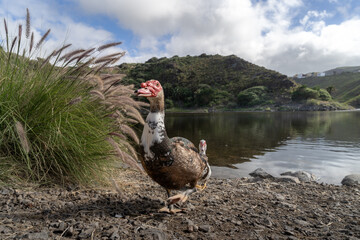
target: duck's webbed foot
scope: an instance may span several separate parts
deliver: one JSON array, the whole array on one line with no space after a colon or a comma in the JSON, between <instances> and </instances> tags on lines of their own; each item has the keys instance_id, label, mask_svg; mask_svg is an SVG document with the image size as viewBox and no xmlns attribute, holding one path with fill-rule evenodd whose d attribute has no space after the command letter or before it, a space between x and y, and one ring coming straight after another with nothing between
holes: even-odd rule
<instances>
[{"instance_id":1,"label":"duck's webbed foot","mask_svg":"<svg viewBox=\"0 0 360 240\"><path fill-rule=\"evenodd\" d=\"M178 203L183 203L187 200L189 195L197 191L196 186L195 188L189 189L181 193L168 198L167 201L168 205L172 205Z\"/></svg>"},{"instance_id":2,"label":"duck's webbed foot","mask_svg":"<svg viewBox=\"0 0 360 240\"><path fill-rule=\"evenodd\" d=\"M160 209L159 210L160 213L168 213L175 214L180 212L184 212L185 209L179 209L174 207L174 205L169 205L167 206L166 206Z\"/></svg>"}]
</instances>

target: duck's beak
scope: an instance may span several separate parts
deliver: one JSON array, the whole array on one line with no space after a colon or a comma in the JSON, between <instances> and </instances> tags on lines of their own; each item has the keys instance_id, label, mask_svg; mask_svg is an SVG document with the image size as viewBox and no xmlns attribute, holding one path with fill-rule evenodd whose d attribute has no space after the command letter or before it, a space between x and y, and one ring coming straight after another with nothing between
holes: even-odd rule
<instances>
[{"instance_id":1,"label":"duck's beak","mask_svg":"<svg viewBox=\"0 0 360 240\"><path fill-rule=\"evenodd\" d=\"M139 89L134 92L137 96L149 97L153 95L152 94L151 91L147 88L141 88Z\"/></svg>"}]
</instances>

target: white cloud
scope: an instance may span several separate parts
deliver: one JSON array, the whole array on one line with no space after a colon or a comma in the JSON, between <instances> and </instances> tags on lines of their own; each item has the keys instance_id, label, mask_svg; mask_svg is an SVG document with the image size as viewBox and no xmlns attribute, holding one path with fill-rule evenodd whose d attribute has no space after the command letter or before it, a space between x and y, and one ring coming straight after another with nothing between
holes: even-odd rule
<instances>
[{"instance_id":1,"label":"white cloud","mask_svg":"<svg viewBox=\"0 0 360 240\"><path fill-rule=\"evenodd\" d=\"M320 71L343 65L360 65L360 51L358 47L360 39L360 21L358 16L352 15L349 3L341 9L336 9L348 19L341 23L329 25L326 21L335 15L334 11L321 10L317 11L309 9L304 13L305 6L302 0L272 0L255 2L250 0L202 0L197 1L185 0L135 0L131 1L121 0L77 0L81 8L88 14L104 14L117 21L118 25L134 33L134 41L138 42L137 49L129 49L130 54L124 56L123 61L135 62L144 61L154 56L159 57L177 55L197 55L202 53L227 55L234 54L252 62L290 75L301 72ZM48 47L59 47L64 41L73 43L75 48L87 48L102 44L106 41L114 41L114 34L103 29L93 27L85 23L76 21L66 14L58 12L57 8L42 0L20 1L1 0L0 17L4 17L14 22L20 18L24 19L26 5L29 5L37 38L50 27L52 31L51 37L47 43ZM335 4L334 0L329 0Z\"/></svg>"},{"instance_id":2,"label":"white cloud","mask_svg":"<svg viewBox=\"0 0 360 240\"><path fill-rule=\"evenodd\" d=\"M118 19L120 25L133 31L140 39L140 50L139 55L152 53L154 55L195 55L203 53L228 55L235 54L253 62L290 75L299 72L318 71L342 65L355 65L360 63L360 50L357 46L359 42L358 36L359 22L356 18L352 18L347 21L337 25L327 25L325 20L333 15L324 10L320 11L309 10L300 20L301 25L294 27L295 16L300 14L299 8L304 7L302 0L275 0L261 1L255 4L249 0L203 1L178 0L168 1L159 1L137 0L131 1L107 0L101 2L94 0L78 0L82 7L91 13L105 13ZM163 39L164 34L171 36Z\"/></svg>"}]
</instances>

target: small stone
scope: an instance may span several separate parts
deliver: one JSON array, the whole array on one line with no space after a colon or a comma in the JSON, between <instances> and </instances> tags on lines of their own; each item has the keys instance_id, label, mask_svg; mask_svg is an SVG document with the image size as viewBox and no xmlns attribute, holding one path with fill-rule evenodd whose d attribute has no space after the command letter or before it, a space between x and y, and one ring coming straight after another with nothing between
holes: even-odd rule
<instances>
[{"instance_id":1,"label":"small stone","mask_svg":"<svg viewBox=\"0 0 360 240\"><path fill-rule=\"evenodd\" d=\"M198 230L206 233L211 231L212 229L213 228L209 225L200 225L198 229L200 229Z\"/></svg>"},{"instance_id":2,"label":"small stone","mask_svg":"<svg viewBox=\"0 0 360 240\"><path fill-rule=\"evenodd\" d=\"M279 174L282 176L288 176L297 177L300 182L308 182L317 181L318 179L315 175L304 171L300 171L292 172L294 171L289 171Z\"/></svg>"},{"instance_id":3,"label":"small stone","mask_svg":"<svg viewBox=\"0 0 360 240\"><path fill-rule=\"evenodd\" d=\"M110 238L111 240L120 239L120 238L119 234L117 230L116 230L111 234Z\"/></svg>"},{"instance_id":4,"label":"small stone","mask_svg":"<svg viewBox=\"0 0 360 240\"><path fill-rule=\"evenodd\" d=\"M48 231L44 230L43 231L34 233L29 233L24 236L25 239L42 240L44 239L45 240L49 239L49 235Z\"/></svg>"},{"instance_id":5,"label":"small stone","mask_svg":"<svg viewBox=\"0 0 360 240\"><path fill-rule=\"evenodd\" d=\"M83 239L90 238L90 237L94 231L94 229L92 228L86 228L88 229L83 229L79 235L77 236L81 239Z\"/></svg>"}]
</instances>

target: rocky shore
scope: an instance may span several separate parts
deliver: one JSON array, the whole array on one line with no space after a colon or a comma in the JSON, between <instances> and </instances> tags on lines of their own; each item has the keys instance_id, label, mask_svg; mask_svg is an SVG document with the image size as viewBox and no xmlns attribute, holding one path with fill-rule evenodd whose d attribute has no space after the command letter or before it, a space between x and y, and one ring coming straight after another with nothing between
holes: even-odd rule
<instances>
[{"instance_id":1,"label":"rocky shore","mask_svg":"<svg viewBox=\"0 0 360 240\"><path fill-rule=\"evenodd\" d=\"M137 172L127 170L120 173L115 185L104 188L94 188L90 189L75 187L62 188L58 187L47 188L31 187L16 188L0 187L0 239L219 239L348 239L360 239L360 189L359 185L353 187L322 184L314 182L293 182L289 176L290 181L274 178L210 179L208 186L204 191L193 194L185 205L186 211L173 215L157 212L164 205L165 191L146 176Z\"/></svg>"}]
</instances>

